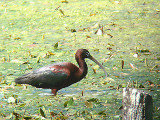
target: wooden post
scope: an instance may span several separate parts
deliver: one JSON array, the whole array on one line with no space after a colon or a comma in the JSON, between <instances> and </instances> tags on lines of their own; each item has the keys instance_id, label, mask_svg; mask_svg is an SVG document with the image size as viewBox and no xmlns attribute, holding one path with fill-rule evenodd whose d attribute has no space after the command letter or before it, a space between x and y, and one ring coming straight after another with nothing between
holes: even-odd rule
<instances>
[{"instance_id":1,"label":"wooden post","mask_svg":"<svg viewBox=\"0 0 160 120\"><path fill-rule=\"evenodd\" d=\"M152 115L153 107L152 96L151 96L143 91L138 90L134 88L124 88L123 91L123 120L153 120L153 113Z\"/></svg>"}]
</instances>

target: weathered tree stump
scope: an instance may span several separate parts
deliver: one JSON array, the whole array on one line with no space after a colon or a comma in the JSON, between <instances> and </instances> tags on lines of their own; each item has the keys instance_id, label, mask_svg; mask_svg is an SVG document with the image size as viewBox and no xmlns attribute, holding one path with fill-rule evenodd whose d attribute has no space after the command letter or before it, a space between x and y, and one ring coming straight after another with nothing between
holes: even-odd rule
<instances>
[{"instance_id":1,"label":"weathered tree stump","mask_svg":"<svg viewBox=\"0 0 160 120\"><path fill-rule=\"evenodd\" d=\"M152 113L153 107L152 96L151 96L143 91L138 90L133 88L124 88L123 91L123 120L153 120L153 116Z\"/></svg>"}]
</instances>

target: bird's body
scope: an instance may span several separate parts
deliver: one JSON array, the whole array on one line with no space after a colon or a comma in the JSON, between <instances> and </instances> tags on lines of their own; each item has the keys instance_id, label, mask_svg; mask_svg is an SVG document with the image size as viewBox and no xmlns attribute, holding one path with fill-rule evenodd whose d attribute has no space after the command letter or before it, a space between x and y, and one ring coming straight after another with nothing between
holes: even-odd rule
<instances>
[{"instance_id":1,"label":"bird's body","mask_svg":"<svg viewBox=\"0 0 160 120\"><path fill-rule=\"evenodd\" d=\"M87 73L88 70L87 65L84 60L86 58L88 58L92 60L98 64L105 72L107 76L107 74L103 67L92 57L86 49L79 49L78 51L77 49L76 55L75 55L77 63L78 63L79 67L71 63L67 62L58 63L49 65L43 67L26 74L22 75L22 76L15 79L15 82L18 84L28 84L34 86L38 88L47 88L52 89L52 92L55 96L57 92L57 91L79 81L85 77Z\"/></svg>"}]
</instances>

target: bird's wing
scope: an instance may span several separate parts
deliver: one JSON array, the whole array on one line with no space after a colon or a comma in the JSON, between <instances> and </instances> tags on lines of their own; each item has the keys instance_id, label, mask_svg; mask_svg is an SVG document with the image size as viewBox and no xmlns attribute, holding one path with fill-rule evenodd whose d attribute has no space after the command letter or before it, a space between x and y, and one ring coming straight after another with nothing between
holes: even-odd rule
<instances>
[{"instance_id":1,"label":"bird's wing","mask_svg":"<svg viewBox=\"0 0 160 120\"><path fill-rule=\"evenodd\" d=\"M63 69L61 70L62 69L48 68L43 67L39 69L26 74L16 79L15 82L21 84L29 84L36 87L41 88L57 88L57 89L61 87L64 83L68 77L67 71L66 73Z\"/></svg>"}]
</instances>

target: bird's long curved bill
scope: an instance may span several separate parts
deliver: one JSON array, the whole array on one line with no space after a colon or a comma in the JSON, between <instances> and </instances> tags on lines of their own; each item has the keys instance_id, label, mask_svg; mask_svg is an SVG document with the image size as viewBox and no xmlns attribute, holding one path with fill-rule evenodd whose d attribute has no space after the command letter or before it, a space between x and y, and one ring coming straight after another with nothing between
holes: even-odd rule
<instances>
[{"instance_id":1,"label":"bird's long curved bill","mask_svg":"<svg viewBox=\"0 0 160 120\"><path fill-rule=\"evenodd\" d=\"M103 70L107 78L107 73L104 68L95 58L91 56L89 59L90 59L100 66Z\"/></svg>"}]
</instances>

